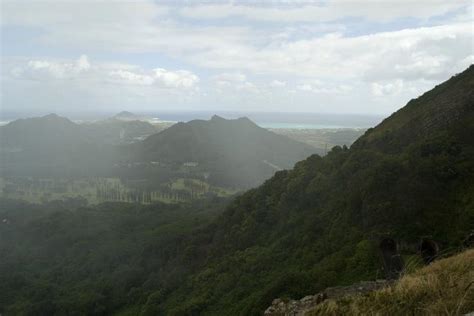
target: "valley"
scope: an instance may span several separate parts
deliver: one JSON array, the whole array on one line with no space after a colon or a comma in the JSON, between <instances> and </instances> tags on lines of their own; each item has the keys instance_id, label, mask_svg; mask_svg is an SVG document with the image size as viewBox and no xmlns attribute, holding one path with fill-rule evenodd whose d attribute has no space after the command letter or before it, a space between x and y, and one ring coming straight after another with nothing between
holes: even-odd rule
<instances>
[{"instance_id":1,"label":"valley","mask_svg":"<svg viewBox=\"0 0 474 316\"><path fill-rule=\"evenodd\" d=\"M227 120L217 116L208 121L197 120L186 123L162 123L128 112L122 112L110 118L92 122L75 123L65 118L53 114L38 118L14 121L0 129L0 136L3 140L0 150L3 154L3 167L0 189L0 197L19 199L34 203L73 198L82 198L93 204L109 201L143 203L163 202L174 203L215 196L230 196L261 183L280 170L291 168L293 163L313 153L324 154L335 145L350 145L363 130L349 129L312 130L274 129L269 132L246 119ZM40 149L34 146L35 140L44 144ZM48 146L43 139L48 139Z\"/></svg>"},{"instance_id":2,"label":"valley","mask_svg":"<svg viewBox=\"0 0 474 316\"><path fill-rule=\"evenodd\" d=\"M0 316L449 316L474 316L474 0L441 1L351 0L291 1L234 0L230 1L0 0Z\"/></svg>"},{"instance_id":3,"label":"valley","mask_svg":"<svg viewBox=\"0 0 474 316\"><path fill-rule=\"evenodd\" d=\"M10 178L0 178L0 198L16 199L34 203L44 203L57 200L84 199L90 204L95 204L107 202L123 202L149 204L156 202L176 203L211 197L224 197L236 194L237 190L214 187L201 180L190 178L178 178L160 185L155 190L146 185L146 180L128 180L124 182L118 178L43 178L21 177L14 177Z\"/></svg>"},{"instance_id":4,"label":"valley","mask_svg":"<svg viewBox=\"0 0 474 316\"><path fill-rule=\"evenodd\" d=\"M376 127L369 129L350 146L335 146L324 156L313 154L291 165L294 149L302 149L298 154L307 155L306 146L260 128L247 119L227 120L219 117L174 125L167 130L121 148L120 177L100 177L67 182L63 176L55 180L3 180L3 189L19 195L20 199L1 198L0 203L0 311L8 315L25 314L142 315L261 315L277 297L292 302L325 290L349 289L362 280L374 285L379 278L393 279L472 245L472 230L474 226L474 106L474 65L463 72L411 101ZM311 314L324 314L332 305L342 312L361 307L368 311L395 305L383 301L383 297L400 298L400 291L381 290L368 302L360 298L351 299L349 307L336 295L333 301L311 300ZM217 180L211 174L233 166L245 178L261 167L261 163L268 167L268 181L239 194L209 184L242 179L231 173ZM458 302L455 296L465 289L466 299L457 307L461 314L474 310L469 280L464 278L462 288L454 286L451 302ZM438 297L434 290L427 299L407 300L410 311L430 303ZM176 175L184 170L211 173L204 182ZM174 167L168 177L154 177L152 166L163 167ZM461 261L466 272L472 273L470 252ZM72 196L71 192L81 192L94 202ZM169 191L148 190L144 188L161 185ZM21 145L30 150L37 150L25 141ZM208 170L205 161L212 161L214 169ZM27 202L44 197L42 203ZM54 151L58 142L52 142L50 149ZM431 244L427 259L425 245Z\"/></svg>"}]
</instances>

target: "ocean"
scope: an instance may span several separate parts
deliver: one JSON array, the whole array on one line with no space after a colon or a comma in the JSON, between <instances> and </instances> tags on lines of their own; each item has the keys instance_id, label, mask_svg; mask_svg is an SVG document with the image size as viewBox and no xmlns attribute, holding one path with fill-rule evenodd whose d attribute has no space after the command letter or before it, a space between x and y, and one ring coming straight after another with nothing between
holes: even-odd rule
<instances>
[{"instance_id":1,"label":"ocean","mask_svg":"<svg viewBox=\"0 0 474 316\"><path fill-rule=\"evenodd\" d=\"M196 119L208 120L214 115L218 115L227 119L233 119L241 117L247 117L260 126L266 128L304 129L343 128L366 128L373 127L382 121L383 116L379 115L345 114L312 113L290 112L253 112L209 111L161 111L156 112L134 112L135 114L152 118L154 121L185 122ZM116 113L112 112L92 113L60 113L59 111L58 115L64 116L74 121L91 121L103 119L114 116ZM50 113L37 113L29 115L14 113L2 113L0 119L2 125L15 119L45 115Z\"/></svg>"}]
</instances>

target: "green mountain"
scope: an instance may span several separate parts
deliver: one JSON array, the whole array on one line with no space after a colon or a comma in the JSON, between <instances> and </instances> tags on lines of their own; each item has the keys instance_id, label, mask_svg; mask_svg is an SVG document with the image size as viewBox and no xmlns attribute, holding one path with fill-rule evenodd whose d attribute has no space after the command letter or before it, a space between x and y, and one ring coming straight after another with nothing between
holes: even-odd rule
<instances>
[{"instance_id":1,"label":"green mountain","mask_svg":"<svg viewBox=\"0 0 474 316\"><path fill-rule=\"evenodd\" d=\"M111 118L115 120L126 121L139 121L148 122L152 120L152 118L146 116L138 115L128 111L123 111L119 113L118 113Z\"/></svg>"},{"instance_id":2,"label":"green mountain","mask_svg":"<svg viewBox=\"0 0 474 316\"><path fill-rule=\"evenodd\" d=\"M291 168L296 162L307 157L315 152L314 148L261 128L247 118L241 118L233 120L227 120L218 116L213 116L209 121L201 120L195 120L185 123L178 123L163 131L147 138L144 142L139 144L132 149L136 155L134 159L141 161L156 161L167 164L180 164L190 163L195 166L201 171L209 174L209 181L217 185L241 187L250 187L260 184L274 174L276 170Z\"/></svg>"},{"instance_id":3,"label":"green mountain","mask_svg":"<svg viewBox=\"0 0 474 316\"><path fill-rule=\"evenodd\" d=\"M173 212L172 206L152 205L103 204L97 207L85 207L77 202L36 205L7 201L0 202L0 310L1 314L62 315L261 315L274 298L298 298L319 292L327 287L383 277L379 246L381 239L389 236L398 242L403 260L408 263L416 259L421 238L428 238L437 242L443 254L455 251L474 226L474 65L470 68L416 99L360 138L351 148L335 147L324 158L314 155L296 164L293 170L278 172L261 186L237 197L221 212L217 201L182 205Z\"/></svg>"},{"instance_id":4,"label":"green mountain","mask_svg":"<svg viewBox=\"0 0 474 316\"><path fill-rule=\"evenodd\" d=\"M41 117L16 120L0 128L0 154L2 159L1 170L1 175L23 175L28 176L43 175L56 175L60 174L64 176L80 173L84 170L96 172L105 167L110 148L101 143L99 138L84 127L56 114L51 114Z\"/></svg>"},{"instance_id":5,"label":"green mountain","mask_svg":"<svg viewBox=\"0 0 474 316\"><path fill-rule=\"evenodd\" d=\"M317 292L329 286L374 279L383 275L378 246L383 236L390 236L399 242L405 255L415 255L421 238L430 237L445 251L459 244L474 227L474 86L474 65L470 68L409 103L359 139L350 149L335 147L326 157L313 156L297 164L293 170L279 172L258 189L251 190L234 201L208 231L206 254L196 251L194 262L202 261L202 266L192 271L186 281L157 302L151 302L171 314L200 314L257 315L277 297L300 297ZM191 241L191 245L197 246L201 242Z\"/></svg>"},{"instance_id":6,"label":"green mountain","mask_svg":"<svg viewBox=\"0 0 474 316\"><path fill-rule=\"evenodd\" d=\"M98 175L103 173L111 167L116 158L116 150L114 146L141 141L148 136L157 132L156 128L150 123L135 120L131 121L125 121L112 118L105 120L91 123L77 124L64 117L53 114L45 115L47 116L16 120L0 128L0 153L2 157L1 174L8 175L44 176L55 175L70 176L80 174Z\"/></svg>"},{"instance_id":7,"label":"green mountain","mask_svg":"<svg viewBox=\"0 0 474 316\"><path fill-rule=\"evenodd\" d=\"M159 128L147 122L136 120L129 120L129 113L120 113L112 118L91 123L77 124L63 117L52 114L43 117L17 120L0 128L1 147L3 162L2 169L6 175L44 176L53 175L65 176L84 175L111 175L143 179L160 183L169 178L202 178L217 186L240 188L256 186L272 176L277 170L291 168L296 161L303 159L315 152L314 148L261 128L246 118L228 120L215 116L209 121L196 120L186 123L179 123L159 132ZM130 161L134 167L129 167Z\"/></svg>"},{"instance_id":8,"label":"green mountain","mask_svg":"<svg viewBox=\"0 0 474 316\"><path fill-rule=\"evenodd\" d=\"M128 144L141 141L153 134L157 133L159 129L153 125L147 122L139 120L125 120L114 118L99 121L84 125L88 132L103 143L115 145Z\"/></svg>"},{"instance_id":9,"label":"green mountain","mask_svg":"<svg viewBox=\"0 0 474 316\"><path fill-rule=\"evenodd\" d=\"M33 148L44 148L49 151L52 147L68 146L68 144L89 141L84 129L66 118L54 114L50 114L45 116L32 118L15 120L4 126L0 126L0 133L2 149L9 149L12 151Z\"/></svg>"}]
</instances>

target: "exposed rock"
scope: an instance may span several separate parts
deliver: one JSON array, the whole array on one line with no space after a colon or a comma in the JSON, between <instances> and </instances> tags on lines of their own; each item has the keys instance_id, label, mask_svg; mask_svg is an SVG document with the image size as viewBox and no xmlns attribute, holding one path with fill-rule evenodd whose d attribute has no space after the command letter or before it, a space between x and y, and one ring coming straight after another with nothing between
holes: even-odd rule
<instances>
[{"instance_id":1,"label":"exposed rock","mask_svg":"<svg viewBox=\"0 0 474 316\"><path fill-rule=\"evenodd\" d=\"M389 285L393 281L381 280L375 281L365 281L348 286L331 287L324 290L323 292L313 295L306 296L299 300L285 300L280 298L273 300L272 305L265 310L264 315L271 316L302 316L317 305L327 299L337 299L346 296L369 293Z\"/></svg>"}]
</instances>

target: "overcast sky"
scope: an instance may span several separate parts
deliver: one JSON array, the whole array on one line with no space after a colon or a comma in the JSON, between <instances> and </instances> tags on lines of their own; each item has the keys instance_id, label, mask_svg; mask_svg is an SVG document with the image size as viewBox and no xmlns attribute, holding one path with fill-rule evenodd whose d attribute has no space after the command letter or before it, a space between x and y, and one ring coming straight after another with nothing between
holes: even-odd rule
<instances>
[{"instance_id":1,"label":"overcast sky","mask_svg":"<svg viewBox=\"0 0 474 316\"><path fill-rule=\"evenodd\" d=\"M474 60L473 2L460 0L408 0L358 1L340 0L291 2L251 5L249 1L225 4L221 2L131 1L64 0L60 1L1 0L1 107L3 112L21 112L140 111L206 110L227 111L262 111L390 114L420 94L468 67Z\"/></svg>"}]
</instances>

